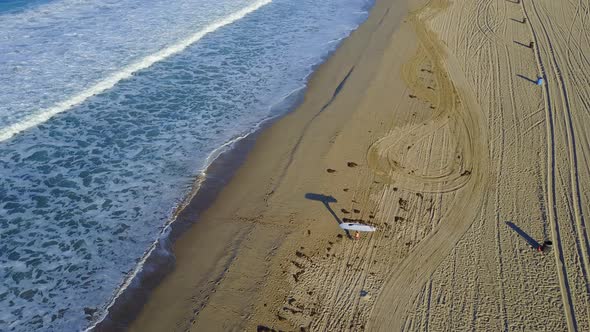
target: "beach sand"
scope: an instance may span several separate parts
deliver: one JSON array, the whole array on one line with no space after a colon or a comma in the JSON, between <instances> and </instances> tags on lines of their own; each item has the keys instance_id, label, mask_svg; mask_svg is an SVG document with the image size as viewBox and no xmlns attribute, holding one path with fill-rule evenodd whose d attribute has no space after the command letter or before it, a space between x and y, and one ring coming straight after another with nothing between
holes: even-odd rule
<instances>
[{"instance_id":1,"label":"beach sand","mask_svg":"<svg viewBox=\"0 0 590 332\"><path fill-rule=\"evenodd\" d=\"M154 291L130 331L247 331L444 330L590 331L588 203L590 198L590 60L589 3L540 0L413 1L378 0L368 18L313 75L302 106L260 133L250 154L212 204L174 244L175 268ZM337 225L348 219L376 226L377 231L353 241ZM542 253L530 247L551 241ZM545 76L545 85L534 84L538 76Z\"/></svg>"}]
</instances>

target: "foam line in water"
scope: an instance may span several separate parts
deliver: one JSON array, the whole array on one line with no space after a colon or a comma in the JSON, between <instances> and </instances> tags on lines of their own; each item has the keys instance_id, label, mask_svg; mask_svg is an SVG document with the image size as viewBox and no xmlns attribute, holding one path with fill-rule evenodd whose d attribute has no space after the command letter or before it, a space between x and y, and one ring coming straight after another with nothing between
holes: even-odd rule
<instances>
[{"instance_id":1,"label":"foam line in water","mask_svg":"<svg viewBox=\"0 0 590 332\"><path fill-rule=\"evenodd\" d=\"M158 62L163 60L181 51L200 40L206 35L224 26L232 23L242 18L252 12L273 1L271 0L258 0L252 4L222 19L211 24L187 38L125 67L120 71L95 84L89 88L57 104L38 113L28 117L18 123L10 125L0 131L0 142L8 139L21 132L34 127L47 121L52 117L60 113L64 112L81 103L93 96L101 93L113 87L119 82L132 76L133 73L147 68Z\"/></svg>"}]
</instances>

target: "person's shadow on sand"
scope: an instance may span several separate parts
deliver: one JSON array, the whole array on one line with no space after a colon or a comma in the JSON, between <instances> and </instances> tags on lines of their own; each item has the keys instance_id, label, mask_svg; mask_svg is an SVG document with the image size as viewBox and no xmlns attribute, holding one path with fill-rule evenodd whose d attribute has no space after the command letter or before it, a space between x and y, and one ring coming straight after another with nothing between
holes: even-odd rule
<instances>
[{"instance_id":1,"label":"person's shadow on sand","mask_svg":"<svg viewBox=\"0 0 590 332\"><path fill-rule=\"evenodd\" d=\"M543 244L541 244L534 239L525 232L519 227L517 225L510 221L505 221L506 225L516 232L519 235L523 238L532 249L539 251L543 251L547 250L551 248L552 243L553 242L548 240L543 242Z\"/></svg>"},{"instance_id":2,"label":"person's shadow on sand","mask_svg":"<svg viewBox=\"0 0 590 332\"><path fill-rule=\"evenodd\" d=\"M334 211L329 204L332 203L336 203L337 199L332 196L329 196L321 194L310 193L306 193L305 198L310 200L322 202L326 208L332 215L337 222L338 224L342 224L342 221L337 215ZM351 236L348 231L349 230L345 230L347 237L351 238Z\"/></svg>"}]
</instances>

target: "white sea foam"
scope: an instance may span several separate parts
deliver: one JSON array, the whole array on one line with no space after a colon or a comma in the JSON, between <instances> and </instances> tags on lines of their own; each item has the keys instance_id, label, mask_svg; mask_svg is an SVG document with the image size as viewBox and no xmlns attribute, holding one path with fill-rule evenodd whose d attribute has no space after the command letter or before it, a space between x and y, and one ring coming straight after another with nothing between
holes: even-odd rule
<instances>
[{"instance_id":1,"label":"white sea foam","mask_svg":"<svg viewBox=\"0 0 590 332\"><path fill-rule=\"evenodd\" d=\"M51 107L35 113L25 118L19 122L8 126L0 130L0 142L8 139L21 132L36 126L45 122L55 115L64 112L81 103L93 96L101 93L111 88L121 81L130 77L136 72L148 68L154 64L182 51L191 45L197 42L206 35L222 27L232 23L242 18L252 12L271 2L273 0L258 0L252 4L230 15L207 26L189 37L131 64L117 72L95 84L87 89Z\"/></svg>"}]
</instances>

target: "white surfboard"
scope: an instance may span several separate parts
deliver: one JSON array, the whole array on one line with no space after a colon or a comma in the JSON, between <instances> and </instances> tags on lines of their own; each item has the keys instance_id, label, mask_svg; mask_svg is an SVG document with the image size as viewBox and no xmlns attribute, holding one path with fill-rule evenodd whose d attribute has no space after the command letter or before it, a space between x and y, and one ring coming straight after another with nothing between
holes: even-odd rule
<instances>
[{"instance_id":1,"label":"white surfboard","mask_svg":"<svg viewBox=\"0 0 590 332\"><path fill-rule=\"evenodd\" d=\"M370 232L374 232L376 229L375 227L367 225L356 223L342 223L339 225L341 229L356 231Z\"/></svg>"}]
</instances>

